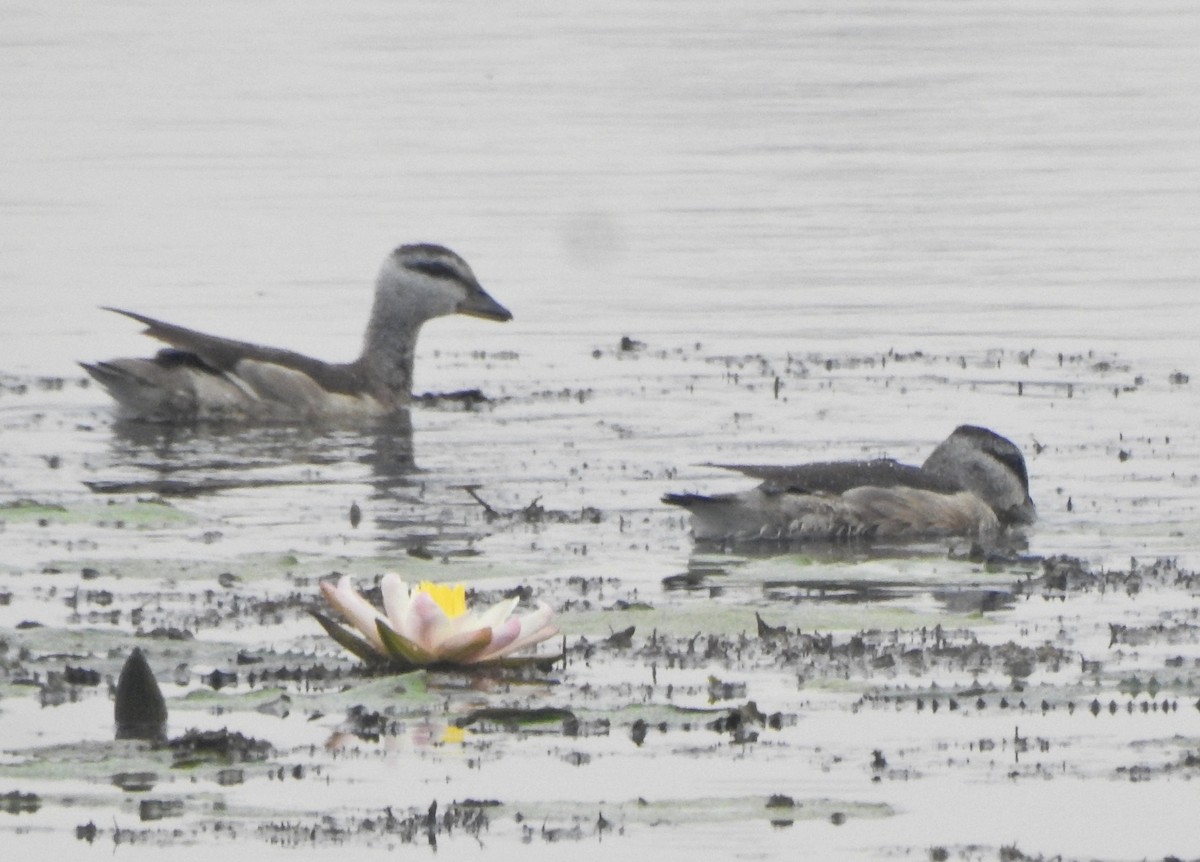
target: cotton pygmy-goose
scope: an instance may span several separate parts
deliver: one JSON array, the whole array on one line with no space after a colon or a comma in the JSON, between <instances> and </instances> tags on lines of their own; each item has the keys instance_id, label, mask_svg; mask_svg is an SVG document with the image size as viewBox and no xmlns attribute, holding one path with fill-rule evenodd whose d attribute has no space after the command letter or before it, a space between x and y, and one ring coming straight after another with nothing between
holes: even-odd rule
<instances>
[{"instance_id":1,"label":"cotton pygmy-goose","mask_svg":"<svg viewBox=\"0 0 1200 862\"><path fill-rule=\"evenodd\" d=\"M387 256L376 280L376 293L360 357L350 363L329 363L286 350L209 335L124 310L110 309L145 324L145 333L170 345L152 358L126 358L81 365L117 400L122 417L161 422L247 421L320 422L385 416L401 409L411 401L414 351L420 328L429 319L457 313L498 321L509 321L513 315L483 290L467 263L454 252L435 244L402 245Z\"/></svg>"},{"instance_id":2,"label":"cotton pygmy-goose","mask_svg":"<svg viewBox=\"0 0 1200 862\"><path fill-rule=\"evenodd\" d=\"M890 459L817 463L789 466L710 465L735 470L763 481L758 487L744 492L709 496L694 494L667 494L662 501L685 508L691 513L694 537L701 540L790 540L851 538L913 540L952 536L988 536L1011 526L1029 524L1036 520L1036 509L1030 497L1026 465L1019 448L1009 440L983 427L962 425L940 444L920 468Z\"/></svg>"}]
</instances>

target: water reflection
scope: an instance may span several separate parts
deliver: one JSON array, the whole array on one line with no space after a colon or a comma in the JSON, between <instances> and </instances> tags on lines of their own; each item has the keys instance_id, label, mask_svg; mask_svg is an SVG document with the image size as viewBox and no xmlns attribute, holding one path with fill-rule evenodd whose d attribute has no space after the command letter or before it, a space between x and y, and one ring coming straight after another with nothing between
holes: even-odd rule
<instances>
[{"instance_id":1,"label":"water reflection","mask_svg":"<svg viewBox=\"0 0 1200 862\"><path fill-rule=\"evenodd\" d=\"M757 542L743 554L719 553L698 543L685 571L662 578L663 590L719 597L728 594L758 594L769 602L796 605L845 605L903 602L909 604L926 596L947 613L974 615L1010 609L1017 601L1009 577L999 584L940 583L927 577L907 578L878 578L865 574L861 567L844 565L879 560L928 560L931 566L948 559L971 563L986 563L984 571L998 570L1012 575L1040 565L1040 559L1018 553L1026 548L1023 537L1013 535L1003 552L994 547L987 553L975 545L963 556L934 545L886 546L824 542L769 548ZM781 565L773 565L759 576L755 560L774 560ZM795 577L788 576L789 569L794 567Z\"/></svg>"},{"instance_id":2,"label":"water reflection","mask_svg":"<svg viewBox=\"0 0 1200 862\"><path fill-rule=\"evenodd\" d=\"M948 612L972 615L1010 609L1016 605L1016 595L1005 589L964 587L952 589L931 591L931 595Z\"/></svg>"},{"instance_id":3,"label":"water reflection","mask_svg":"<svg viewBox=\"0 0 1200 862\"><path fill-rule=\"evenodd\" d=\"M892 539L877 541L862 537L839 539L751 539L740 541L695 539L693 556L688 568L711 566L722 559L735 560L740 558L763 559L792 556L809 563L831 563L860 562L879 559L913 559L948 556L982 563L1011 561L1028 550L1028 535L1024 529L1010 528L997 535L972 539L967 538L932 541L928 540L905 542Z\"/></svg>"},{"instance_id":4,"label":"water reflection","mask_svg":"<svg viewBox=\"0 0 1200 862\"><path fill-rule=\"evenodd\" d=\"M353 481L365 481L383 495L397 486L410 484L410 476L417 470L413 445L413 428L410 412L406 410L357 430L289 426L233 427L182 426L118 420L112 427L111 464L114 473L135 472L133 476L85 482L96 493L153 493L165 496L194 496L226 490L300 484L307 485L335 483L339 479L323 479L312 474L312 468L336 467L343 464L363 464L369 468L369 476L354 475Z\"/></svg>"},{"instance_id":5,"label":"water reflection","mask_svg":"<svg viewBox=\"0 0 1200 862\"><path fill-rule=\"evenodd\" d=\"M900 599L910 599L922 589L920 584L897 582L892 580L882 581L850 577L842 579L827 579L795 581L785 580L766 581L762 586L763 596L771 601L794 603L810 602L815 603L850 604L870 603Z\"/></svg>"},{"instance_id":6,"label":"water reflection","mask_svg":"<svg viewBox=\"0 0 1200 862\"><path fill-rule=\"evenodd\" d=\"M439 482L416 463L412 417L408 409L356 428L296 426L182 426L123 421L112 424L107 460L99 466L100 477L83 481L96 494L143 494L176 499L212 498L227 493L255 490L253 509L255 526L303 527L300 536L325 535L325 528L313 535L310 525L328 523L331 495L335 496L352 530L365 521L374 527L369 534L383 552L398 551L429 559L477 553L471 546L479 536L464 513L476 507L461 486ZM243 503L215 510L244 521L246 511ZM229 535L230 523L224 523L221 534Z\"/></svg>"}]
</instances>

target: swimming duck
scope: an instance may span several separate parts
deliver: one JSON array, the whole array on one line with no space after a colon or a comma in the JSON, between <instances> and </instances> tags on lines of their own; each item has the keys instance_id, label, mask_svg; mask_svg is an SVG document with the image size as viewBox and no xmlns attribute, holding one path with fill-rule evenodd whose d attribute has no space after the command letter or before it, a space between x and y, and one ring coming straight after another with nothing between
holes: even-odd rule
<instances>
[{"instance_id":1,"label":"swimming duck","mask_svg":"<svg viewBox=\"0 0 1200 862\"><path fill-rule=\"evenodd\" d=\"M162 422L194 421L324 421L375 417L395 413L410 402L415 343L421 326L431 318L457 313L498 321L511 320L512 314L485 292L466 262L451 250L435 244L403 244L387 256L377 277L375 298L359 359L336 365L286 350L209 335L122 309L108 308L146 325L145 333L170 345L152 358L126 358L80 365L116 399L123 417Z\"/></svg>"},{"instance_id":2,"label":"swimming duck","mask_svg":"<svg viewBox=\"0 0 1200 862\"><path fill-rule=\"evenodd\" d=\"M985 428L963 424L941 443L919 468L889 459L816 463L794 466L708 465L734 470L764 481L757 487L746 492L708 496L693 494L666 494L662 502L685 507L691 514L695 539L721 541L861 538L911 540L951 536L988 536L1011 526L1029 524L1036 520L1036 509L1030 497L1026 464L1018 447L1009 440Z\"/></svg>"}]
</instances>

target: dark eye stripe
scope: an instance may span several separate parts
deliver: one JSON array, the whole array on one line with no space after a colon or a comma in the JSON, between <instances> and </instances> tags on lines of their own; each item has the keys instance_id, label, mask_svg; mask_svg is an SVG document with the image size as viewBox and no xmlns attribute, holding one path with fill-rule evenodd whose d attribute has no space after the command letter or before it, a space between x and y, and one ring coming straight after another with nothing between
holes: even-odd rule
<instances>
[{"instance_id":1,"label":"dark eye stripe","mask_svg":"<svg viewBox=\"0 0 1200 862\"><path fill-rule=\"evenodd\" d=\"M988 447L986 450L990 456L1003 464L1020 479L1023 488L1028 494L1029 488L1028 477L1023 458L1019 452L1008 448Z\"/></svg>"},{"instance_id":2,"label":"dark eye stripe","mask_svg":"<svg viewBox=\"0 0 1200 862\"><path fill-rule=\"evenodd\" d=\"M1028 476L1025 463L1019 449L1008 440L985 428L967 425L962 425L955 430L955 434L975 439L978 443L980 450L1002 464L1014 473L1020 480L1024 490L1028 495L1029 489Z\"/></svg>"},{"instance_id":3,"label":"dark eye stripe","mask_svg":"<svg viewBox=\"0 0 1200 862\"><path fill-rule=\"evenodd\" d=\"M404 265L409 269L421 272L434 278L465 282L458 270L446 263L435 261L409 261Z\"/></svg>"}]
</instances>

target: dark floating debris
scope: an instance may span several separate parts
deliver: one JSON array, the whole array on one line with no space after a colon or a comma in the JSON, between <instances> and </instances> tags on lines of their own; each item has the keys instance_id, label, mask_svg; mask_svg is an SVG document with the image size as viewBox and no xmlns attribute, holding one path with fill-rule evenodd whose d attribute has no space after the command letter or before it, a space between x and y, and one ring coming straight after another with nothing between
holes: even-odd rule
<instances>
[{"instance_id":1,"label":"dark floating debris","mask_svg":"<svg viewBox=\"0 0 1200 862\"><path fill-rule=\"evenodd\" d=\"M349 511L349 521L352 528L357 528L361 522L362 512L357 502L352 502Z\"/></svg>"},{"instance_id":2,"label":"dark floating debris","mask_svg":"<svg viewBox=\"0 0 1200 862\"><path fill-rule=\"evenodd\" d=\"M161 820L167 817L177 817L182 816L184 809L184 800L180 799L162 800L144 799L139 802L139 817L142 822L148 822Z\"/></svg>"},{"instance_id":3,"label":"dark floating debris","mask_svg":"<svg viewBox=\"0 0 1200 862\"><path fill-rule=\"evenodd\" d=\"M931 597L940 602L946 611L961 614L984 614L1008 609L1016 605L1016 598L1010 591L1003 589L962 588L931 591Z\"/></svg>"},{"instance_id":4,"label":"dark floating debris","mask_svg":"<svg viewBox=\"0 0 1200 862\"><path fill-rule=\"evenodd\" d=\"M668 591L687 591L710 590L706 580L711 573L707 572L688 571L683 573L667 576L662 579L663 588Z\"/></svg>"},{"instance_id":5,"label":"dark floating debris","mask_svg":"<svg viewBox=\"0 0 1200 862\"><path fill-rule=\"evenodd\" d=\"M742 706L729 710L725 714L706 724L706 728L721 733L731 733L734 743L752 743L757 741L759 736L758 731L751 728L766 726L771 719L772 726L776 728L780 726L760 710L754 701L748 701Z\"/></svg>"},{"instance_id":6,"label":"dark floating debris","mask_svg":"<svg viewBox=\"0 0 1200 862\"><path fill-rule=\"evenodd\" d=\"M1132 766L1121 766L1116 769L1117 775L1134 782L1146 781L1153 777L1179 775L1186 780L1193 779L1200 775L1200 751L1188 751L1172 762L1157 766L1152 766L1145 764L1139 764Z\"/></svg>"},{"instance_id":7,"label":"dark floating debris","mask_svg":"<svg viewBox=\"0 0 1200 862\"><path fill-rule=\"evenodd\" d=\"M1036 577L1032 576L1014 585L1014 594L1018 596L1040 596L1046 599L1065 599L1073 593L1100 592L1121 592L1132 597L1151 585L1180 589L1193 593L1200 591L1200 574L1180 569L1174 559L1160 558L1150 562L1141 562L1132 558L1129 569L1111 571L1093 569L1077 557L1058 555L1041 560L1042 574Z\"/></svg>"},{"instance_id":8,"label":"dark floating debris","mask_svg":"<svg viewBox=\"0 0 1200 862\"><path fill-rule=\"evenodd\" d=\"M436 800L427 808L412 808L405 812L397 812L390 806L379 812L344 820L326 815L311 821L299 820L276 820L260 825L257 830L257 836L275 846L296 848L318 846L343 847L348 836L356 835L390 843L411 844L421 842L436 848L438 838L460 834L477 838L491 826L487 811L501 804L495 800L468 800L450 802L440 812Z\"/></svg>"},{"instance_id":9,"label":"dark floating debris","mask_svg":"<svg viewBox=\"0 0 1200 862\"><path fill-rule=\"evenodd\" d=\"M218 668L205 675L201 678L203 682L211 687L215 692L229 686L236 686L238 681L238 674L235 672L225 671Z\"/></svg>"},{"instance_id":10,"label":"dark floating debris","mask_svg":"<svg viewBox=\"0 0 1200 862\"><path fill-rule=\"evenodd\" d=\"M218 770L215 779L218 785L224 787L236 786L244 783L245 777L244 769L233 767Z\"/></svg>"},{"instance_id":11,"label":"dark floating debris","mask_svg":"<svg viewBox=\"0 0 1200 862\"><path fill-rule=\"evenodd\" d=\"M155 772L143 771L137 772L121 772L112 776L112 784L126 792L145 792L151 790L158 781L158 776Z\"/></svg>"},{"instance_id":12,"label":"dark floating debris","mask_svg":"<svg viewBox=\"0 0 1200 862\"><path fill-rule=\"evenodd\" d=\"M362 705L355 705L348 709L346 718L342 725L343 730L367 742L379 742L382 737L398 735L401 731L401 724L396 718L368 708Z\"/></svg>"},{"instance_id":13,"label":"dark floating debris","mask_svg":"<svg viewBox=\"0 0 1200 862\"><path fill-rule=\"evenodd\" d=\"M151 494L162 497L172 497L189 498L226 491L299 485L316 485L333 483L309 479L303 481L291 479L223 479L213 478L191 479L156 479L140 480L86 480L82 483L95 494Z\"/></svg>"},{"instance_id":14,"label":"dark floating debris","mask_svg":"<svg viewBox=\"0 0 1200 862\"><path fill-rule=\"evenodd\" d=\"M710 675L708 679L707 687L709 702L714 703L718 701L739 699L745 697L747 693L747 684L743 682L727 682Z\"/></svg>"},{"instance_id":15,"label":"dark floating debris","mask_svg":"<svg viewBox=\"0 0 1200 862\"><path fill-rule=\"evenodd\" d=\"M604 643L609 646L618 649L626 649L632 647L633 638L636 628L635 626L630 626L620 631L613 632L605 639Z\"/></svg>"},{"instance_id":16,"label":"dark floating debris","mask_svg":"<svg viewBox=\"0 0 1200 862\"><path fill-rule=\"evenodd\" d=\"M25 793L15 790L0 796L0 811L10 814L35 813L41 808L41 798L33 792Z\"/></svg>"},{"instance_id":17,"label":"dark floating debris","mask_svg":"<svg viewBox=\"0 0 1200 862\"><path fill-rule=\"evenodd\" d=\"M266 761L273 751L272 746L267 742L224 729L213 731L202 731L191 729L182 736L169 740L165 746L174 753L173 768L192 768L208 764L223 765Z\"/></svg>"},{"instance_id":18,"label":"dark floating debris","mask_svg":"<svg viewBox=\"0 0 1200 862\"><path fill-rule=\"evenodd\" d=\"M190 630L173 627L162 627L160 626L148 631L143 631L139 630L138 636L152 639L163 639L171 641L190 641L194 639L194 635Z\"/></svg>"},{"instance_id":19,"label":"dark floating debris","mask_svg":"<svg viewBox=\"0 0 1200 862\"><path fill-rule=\"evenodd\" d=\"M584 766L590 764L592 760L592 755L586 752L578 751L572 751L562 755L560 759L564 762L577 767Z\"/></svg>"},{"instance_id":20,"label":"dark floating debris","mask_svg":"<svg viewBox=\"0 0 1200 862\"><path fill-rule=\"evenodd\" d=\"M67 665L64 670L64 680L67 684L72 685L93 687L98 686L101 680L101 676L99 672L91 669Z\"/></svg>"},{"instance_id":21,"label":"dark floating debris","mask_svg":"<svg viewBox=\"0 0 1200 862\"><path fill-rule=\"evenodd\" d=\"M771 626L766 623L758 612L756 612L757 633L760 638L768 639L778 637L786 637L788 633L787 627L783 625L777 626Z\"/></svg>"},{"instance_id":22,"label":"dark floating debris","mask_svg":"<svg viewBox=\"0 0 1200 862\"><path fill-rule=\"evenodd\" d=\"M123 666L116 688L114 712L116 728L116 739L138 739L158 742L165 739L167 716L166 704L156 679L145 657L140 648L134 648Z\"/></svg>"},{"instance_id":23,"label":"dark floating debris","mask_svg":"<svg viewBox=\"0 0 1200 862\"><path fill-rule=\"evenodd\" d=\"M489 724L502 726L511 729L532 725L543 725L559 722L578 725L578 720L571 710L555 707L517 708L496 707L475 710L453 722L459 727L466 727L476 724Z\"/></svg>"},{"instance_id":24,"label":"dark floating debris","mask_svg":"<svg viewBox=\"0 0 1200 862\"><path fill-rule=\"evenodd\" d=\"M586 523L597 524L602 522L603 514L599 509L589 506L581 507L578 511L548 510L541 505L539 495L522 508L505 512L497 509L487 502L478 492L481 486L477 485L462 485L462 489L483 508L485 517L489 524L497 520L506 520L537 524L545 523L554 524L579 524Z\"/></svg>"},{"instance_id":25,"label":"dark floating debris","mask_svg":"<svg viewBox=\"0 0 1200 862\"><path fill-rule=\"evenodd\" d=\"M413 396L412 402L418 404L429 407L435 407L458 406L465 410L471 410L483 404L491 403L492 399L488 398L479 388L465 389L448 392L428 392Z\"/></svg>"}]
</instances>

